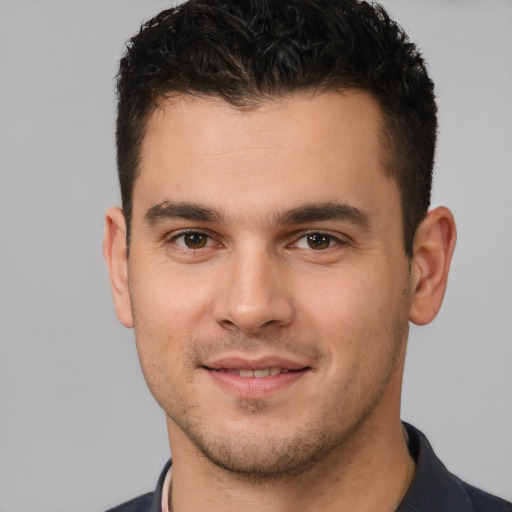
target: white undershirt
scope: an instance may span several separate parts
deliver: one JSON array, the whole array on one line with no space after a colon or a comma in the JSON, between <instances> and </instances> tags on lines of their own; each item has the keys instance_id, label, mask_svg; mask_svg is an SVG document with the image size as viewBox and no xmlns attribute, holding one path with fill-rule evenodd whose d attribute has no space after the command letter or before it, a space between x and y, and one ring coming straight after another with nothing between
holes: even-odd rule
<instances>
[{"instance_id":1,"label":"white undershirt","mask_svg":"<svg viewBox=\"0 0 512 512\"><path fill-rule=\"evenodd\" d=\"M172 475L172 465L168 471L164 480L162 491L162 502L161 504L162 508L162 512L170 512L169 503L170 502L169 498L171 485Z\"/></svg>"}]
</instances>

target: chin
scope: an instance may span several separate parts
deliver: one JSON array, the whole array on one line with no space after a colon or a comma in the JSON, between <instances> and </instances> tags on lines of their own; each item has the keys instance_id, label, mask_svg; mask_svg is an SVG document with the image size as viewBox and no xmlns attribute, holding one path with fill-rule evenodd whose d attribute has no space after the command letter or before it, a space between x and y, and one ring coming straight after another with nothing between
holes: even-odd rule
<instances>
[{"instance_id":1,"label":"chin","mask_svg":"<svg viewBox=\"0 0 512 512\"><path fill-rule=\"evenodd\" d=\"M286 428L275 428L273 432L265 431L257 432L257 427L251 431L250 427L233 432L227 429L223 435L208 433L193 427L182 430L200 453L215 466L241 478L258 480L262 481L297 476L309 470L332 454L346 439L348 432L331 431L319 422L308 426L303 426L291 431L289 423Z\"/></svg>"}]
</instances>

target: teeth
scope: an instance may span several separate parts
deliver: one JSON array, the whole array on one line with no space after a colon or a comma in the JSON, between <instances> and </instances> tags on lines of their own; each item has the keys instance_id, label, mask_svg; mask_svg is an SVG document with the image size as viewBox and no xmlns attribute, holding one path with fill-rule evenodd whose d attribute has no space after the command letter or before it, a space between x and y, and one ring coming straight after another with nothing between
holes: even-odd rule
<instances>
[{"instance_id":1,"label":"teeth","mask_svg":"<svg viewBox=\"0 0 512 512\"><path fill-rule=\"evenodd\" d=\"M270 374L270 369L268 368L266 369L258 370L254 370L254 377L268 377Z\"/></svg>"},{"instance_id":2,"label":"teeth","mask_svg":"<svg viewBox=\"0 0 512 512\"><path fill-rule=\"evenodd\" d=\"M250 377L259 378L267 377L272 376L276 376L282 373L287 373L290 371L287 369L276 367L269 368L256 370L228 369L223 369L219 370L219 371L235 375L246 378Z\"/></svg>"}]
</instances>

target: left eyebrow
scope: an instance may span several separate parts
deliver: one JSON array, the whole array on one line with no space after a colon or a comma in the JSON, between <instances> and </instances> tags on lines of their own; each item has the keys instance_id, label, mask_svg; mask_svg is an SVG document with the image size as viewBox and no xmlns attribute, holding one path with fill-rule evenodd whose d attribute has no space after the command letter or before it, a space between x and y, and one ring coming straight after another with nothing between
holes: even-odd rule
<instances>
[{"instance_id":1,"label":"left eyebrow","mask_svg":"<svg viewBox=\"0 0 512 512\"><path fill-rule=\"evenodd\" d=\"M342 221L361 226L368 229L372 224L369 214L362 210L344 203L330 202L324 203L317 203L301 206L285 212L277 217L276 224L298 224L322 221L330 221L335 220Z\"/></svg>"}]
</instances>

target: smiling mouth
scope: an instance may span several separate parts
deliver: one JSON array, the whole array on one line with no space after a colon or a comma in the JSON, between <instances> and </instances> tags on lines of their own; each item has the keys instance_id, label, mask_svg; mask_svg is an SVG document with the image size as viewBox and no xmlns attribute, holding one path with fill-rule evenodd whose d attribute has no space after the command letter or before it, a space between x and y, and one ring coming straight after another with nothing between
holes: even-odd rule
<instances>
[{"instance_id":1,"label":"smiling mouth","mask_svg":"<svg viewBox=\"0 0 512 512\"><path fill-rule=\"evenodd\" d=\"M261 399L273 396L293 386L303 379L313 367L303 366L299 363L275 357L264 358L250 361L246 359L228 357L202 366L202 368L216 384L233 396L243 399Z\"/></svg>"},{"instance_id":2,"label":"smiling mouth","mask_svg":"<svg viewBox=\"0 0 512 512\"><path fill-rule=\"evenodd\" d=\"M252 370L250 369L222 368L218 369L203 367L206 369L212 371L234 375L245 378L259 378L272 377L287 373L295 373L304 371L310 368L303 368L295 370L291 370L286 368L276 367L272 367L261 369Z\"/></svg>"}]
</instances>

